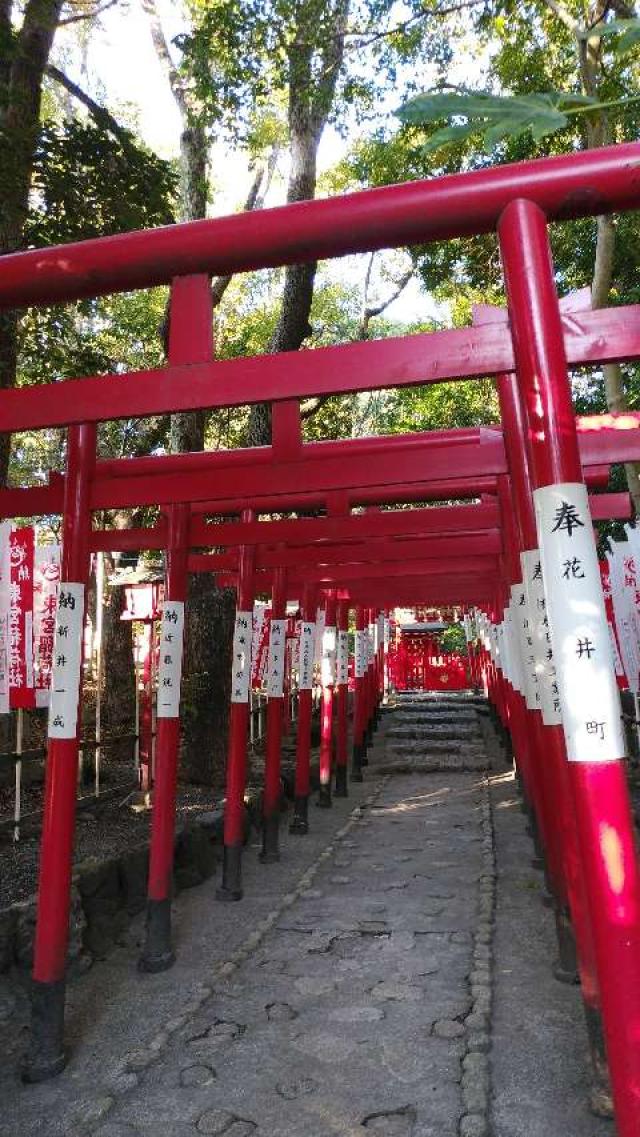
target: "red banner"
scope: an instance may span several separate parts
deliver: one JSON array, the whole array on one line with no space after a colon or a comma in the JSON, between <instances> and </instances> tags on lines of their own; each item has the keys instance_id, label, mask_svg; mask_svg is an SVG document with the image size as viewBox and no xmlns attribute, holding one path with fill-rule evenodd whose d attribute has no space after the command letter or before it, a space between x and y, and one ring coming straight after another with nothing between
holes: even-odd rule
<instances>
[{"instance_id":1,"label":"red banner","mask_svg":"<svg viewBox=\"0 0 640 1137\"><path fill-rule=\"evenodd\" d=\"M623 664L619 646L613 605L611 583L608 561L600 561L599 565L607 619L611 643L612 653L617 684L620 689L628 689L628 683Z\"/></svg>"},{"instance_id":2,"label":"red banner","mask_svg":"<svg viewBox=\"0 0 640 1137\"><path fill-rule=\"evenodd\" d=\"M253 614L253 627L251 661L251 687L255 690L259 690L262 686L264 679L268 654L269 637L271 613L270 608L264 608L260 606L255 606Z\"/></svg>"},{"instance_id":3,"label":"red banner","mask_svg":"<svg viewBox=\"0 0 640 1137\"><path fill-rule=\"evenodd\" d=\"M38 707L48 706L55 627L57 585L60 579L60 545L36 547L34 569L34 599L33 610L34 668L36 703Z\"/></svg>"},{"instance_id":4,"label":"red banner","mask_svg":"<svg viewBox=\"0 0 640 1137\"><path fill-rule=\"evenodd\" d=\"M22 527L13 531L10 536L10 633L9 682L10 702L11 708L32 708L36 706L34 680L33 655L34 533L33 527Z\"/></svg>"}]
</instances>

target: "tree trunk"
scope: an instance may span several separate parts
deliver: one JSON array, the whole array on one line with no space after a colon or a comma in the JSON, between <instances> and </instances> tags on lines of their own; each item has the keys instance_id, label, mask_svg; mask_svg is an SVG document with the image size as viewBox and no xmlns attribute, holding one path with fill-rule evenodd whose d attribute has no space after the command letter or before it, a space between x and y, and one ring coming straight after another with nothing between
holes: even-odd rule
<instances>
[{"instance_id":1,"label":"tree trunk","mask_svg":"<svg viewBox=\"0 0 640 1137\"><path fill-rule=\"evenodd\" d=\"M344 51L344 36L351 0L335 0L330 16L331 27L323 26L319 37L315 4L299 5L298 22L288 49L289 77L288 102L288 118L291 162L287 194L288 204L314 199L317 181L317 151L333 102L338 75L342 66ZM312 332L310 318L317 264L313 261L286 267L282 302L278 321L269 346L270 352L297 351ZM271 441L271 415L269 405L255 405L250 412L247 439L249 445L269 445Z\"/></svg>"},{"instance_id":2,"label":"tree trunk","mask_svg":"<svg viewBox=\"0 0 640 1137\"><path fill-rule=\"evenodd\" d=\"M221 785L226 762L231 674L231 653L235 615L235 591L230 589L222 590L215 588L211 577L195 574L190 577L186 613L185 651L183 693L181 704L182 731L181 744L181 777L186 781L208 785Z\"/></svg>"},{"instance_id":3,"label":"tree trunk","mask_svg":"<svg viewBox=\"0 0 640 1137\"><path fill-rule=\"evenodd\" d=\"M132 731L135 714L135 678L133 664L133 641L131 621L120 620L124 609L125 591L122 587L111 587L107 586L107 593L103 616L102 721L105 735L119 735ZM108 749L108 757L131 761L133 754L133 739ZM110 556L105 555L105 577L113 573L113 563Z\"/></svg>"},{"instance_id":4,"label":"tree trunk","mask_svg":"<svg viewBox=\"0 0 640 1137\"><path fill-rule=\"evenodd\" d=\"M43 78L62 7L62 0L29 0L24 9L23 21L19 33L14 37L11 27L11 4L4 2L0 8L0 137L3 141L0 174L0 256L20 249L22 244L39 122ZM6 311L0 314L0 390L15 386L17 363L17 312ZM0 485L6 484L11 438L0 434Z\"/></svg>"},{"instance_id":5,"label":"tree trunk","mask_svg":"<svg viewBox=\"0 0 640 1137\"><path fill-rule=\"evenodd\" d=\"M609 215L602 215L597 218L597 233L595 261L591 292L592 305L594 309L605 307L608 303L613 273L616 233L613 218ZM581 80L584 93L592 97L598 97L599 83L602 67L602 40L597 38L578 38L578 48ZM629 410L620 363L603 365L604 391L608 409L613 413ZM609 142L608 122L605 112L586 118L587 145L591 148L601 147ZM638 463L625 463L624 467L629 492L633 502L635 516L640 515L640 477ZM593 26L601 21L610 5L598 0L589 15L589 26Z\"/></svg>"}]
</instances>

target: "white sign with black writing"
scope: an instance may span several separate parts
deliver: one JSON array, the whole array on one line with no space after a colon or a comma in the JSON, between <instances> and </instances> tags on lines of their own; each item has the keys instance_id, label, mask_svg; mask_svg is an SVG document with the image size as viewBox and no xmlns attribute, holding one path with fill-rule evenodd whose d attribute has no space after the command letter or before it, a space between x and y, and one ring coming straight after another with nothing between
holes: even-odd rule
<instances>
[{"instance_id":1,"label":"white sign with black writing","mask_svg":"<svg viewBox=\"0 0 640 1137\"><path fill-rule=\"evenodd\" d=\"M318 607L316 614L316 625L314 651L314 661L317 665L321 665L322 653L322 646L324 629L326 620L326 612L324 608Z\"/></svg>"},{"instance_id":2,"label":"white sign with black writing","mask_svg":"<svg viewBox=\"0 0 640 1137\"><path fill-rule=\"evenodd\" d=\"M57 592L56 616L52 665L48 726L48 737L56 739L72 739L76 737L82 660L84 609L84 584L77 582L59 582Z\"/></svg>"},{"instance_id":3,"label":"white sign with black writing","mask_svg":"<svg viewBox=\"0 0 640 1137\"><path fill-rule=\"evenodd\" d=\"M336 649L337 645L336 636L336 627L333 625L326 625L324 629L321 671L321 680L323 686L334 686L336 679Z\"/></svg>"},{"instance_id":4,"label":"white sign with black writing","mask_svg":"<svg viewBox=\"0 0 640 1137\"><path fill-rule=\"evenodd\" d=\"M363 629L355 631L355 654L354 658L355 670L355 676L360 679L366 674L367 666L367 657L366 630Z\"/></svg>"},{"instance_id":5,"label":"white sign with black writing","mask_svg":"<svg viewBox=\"0 0 640 1137\"><path fill-rule=\"evenodd\" d=\"M302 621L300 628L299 657L299 690L311 690L313 686L314 666L314 647L316 628L315 621Z\"/></svg>"},{"instance_id":6,"label":"white sign with black writing","mask_svg":"<svg viewBox=\"0 0 640 1137\"><path fill-rule=\"evenodd\" d=\"M348 682L348 632L345 630L339 630L337 634L337 683L345 686Z\"/></svg>"},{"instance_id":7,"label":"white sign with black writing","mask_svg":"<svg viewBox=\"0 0 640 1137\"><path fill-rule=\"evenodd\" d=\"M560 696L554 659L550 623L548 616L540 553L538 549L524 551L521 555L523 578L527 594L531 648L533 655L533 668L536 679L536 688L544 725L551 726L561 725L562 720Z\"/></svg>"},{"instance_id":8,"label":"white sign with black writing","mask_svg":"<svg viewBox=\"0 0 640 1137\"><path fill-rule=\"evenodd\" d=\"M509 645L511 669L511 682L513 689L524 695L524 678L522 672L520 637L518 629L518 615L514 601L514 588L511 587L511 597L508 608L507 631L509 638Z\"/></svg>"},{"instance_id":9,"label":"white sign with black writing","mask_svg":"<svg viewBox=\"0 0 640 1137\"><path fill-rule=\"evenodd\" d=\"M625 753L619 696L612 661L608 627L586 487L581 483L562 483L535 490L534 498L548 615L553 639L554 656L569 761L600 762L620 759Z\"/></svg>"},{"instance_id":10,"label":"white sign with black writing","mask_svg":"<svg viewBox=\"0 0 640 1137\"><path fill-rule=\"evenodd\" d=\"M164 600L162 607L162 616L160 630L157 707L157 718L175 718L179 717L184 631L184 601Z\"/></svg>"},{"instance_id":11,"label":"white sign with black writing","mask_svg":"<svg viewBox=\"0 0 640 1137\"><path fill-rule=\"evenodd\" d=\"M529 614L526 591L523 584L512 585L512 600L514 615L514 634L519 650L522 686L521 690L528 710L541 710L541 705L538 693L537 677L535 673L535 658L533 652L533 640L530 633Z\"/></svg>"},{"instance_id":12,"label":"white sign with black writing","mask_svg":"<svg viewBox=\"0 0 640 1137\"><path fill-rule=\"evenodd\" d=\"M253 633L253 611L236 610L232 655L232 674L231 703L248 703L249 695L251 672L251 648Z\"/></svg>"},{"instance_id":13,"label":"white sign with black writing","mask_svg":"<svg viewBox=\"0 0 640 1137\"><path fill-rule=\"evenodd\" d=\"M268 697L276 698L283 697L287 619L272 619L270 625L268 664L266 684L266 693Z\"/></svg>"}]
</instances>

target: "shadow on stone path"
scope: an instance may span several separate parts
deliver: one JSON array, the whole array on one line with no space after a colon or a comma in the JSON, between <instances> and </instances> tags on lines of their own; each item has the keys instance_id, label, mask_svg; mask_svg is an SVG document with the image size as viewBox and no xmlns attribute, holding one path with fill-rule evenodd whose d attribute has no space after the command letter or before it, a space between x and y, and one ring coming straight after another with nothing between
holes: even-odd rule
<instances>
[{"instance_id":1,"label":"shadow on stone path","mask_svg":"<svg viewBox=\"0 0 640 1137\"><path fill-rule=\"evenodd\" d=\"M541 904L544 890L542 873L531 868L533 849L519 805L512 776L492 778L493 813L498 869L496 920L494 934L494 1007L492 1028L493 1137L614 1137L614 1125L591 1115L588 1108L589 1089L587 1041L578 988L561 984L552 976L551 965L557 953L552 913Z\"/></svg>"}]
</instances>

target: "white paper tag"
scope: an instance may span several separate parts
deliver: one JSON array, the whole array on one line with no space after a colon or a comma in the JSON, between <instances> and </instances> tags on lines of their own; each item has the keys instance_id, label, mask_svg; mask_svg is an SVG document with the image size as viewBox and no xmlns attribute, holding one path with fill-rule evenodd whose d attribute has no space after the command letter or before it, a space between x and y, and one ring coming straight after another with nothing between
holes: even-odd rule
<instances>
[{"instance_id":1,"label":"white paper tag","mask_svg":"<svg viewBox=\"0 0 640 1137\"><path fill-rule=\"evenodd\" d=\"M612 662L608 627L586 488L582 483L563 483L535 490L534 498L548 614L553 638L554 654L569 761L602 762L620 759L625 753L619 696Z\"/></svg>"},{"instance_id":2,"label":"white paper tag","mask_svg":"<svg viewBox=\"0 0 640 1137\"><path fill-rule=\"evenodd\" d=\"M251 647L253 632L253 613L250 611L236 610L232 655L232 670L231 703L248 703L249 695L251 668Z\"/></svg>"},{"instance_id":3,"label":"white paper tag","mask_svg":"<svg viewBox=\"0 0 640 1137\"><path fill-rule=\"evenodd\" d=\"M337 681L338 685L346 685L348 682L348 632L345 630L339 630L337 634Z\"/></svg>"},{"instance_id":4,"label":"white paper tag","mask_svg":"<svg viewBox=\"0 0 640 1137\"><path fill-rule=\"evenodd\" d=\"M162 607L162 616L160 630L157 711L157 718L179 718L184 632L184 601L164 600Z\"/></svg>"},{"instance_id":5,"label":"white paper tag","mask_svg":"<svg viewBox=\"0 0 640 1137\"><path fill-rule=\"evenodd\" d=\"M355 676L360 679L366 674L367 666L367 656L366 629L355 630Z\"/></svg>"},{"instance_id":6,"label":"white paper tag","mask_svg":"<svg viewBox=\"0 0 640 1137\"><path fill-rule=\"evenodd\" d=\"M78 708L81 676L84 612L84 584L77 582L60 582L57 589L56 618L52 664L51 689L48 723L48 737L56 739L72 739L76 737Z\"/></svg>"},{"instance_id":7,"label":"white paper tag","mask_svg":"<svg viewBox=\"0 0 640 1137\"><path fill-rule=\"evenodd\" d=\"M298 682L299 690L311 690L313 686L314 662L315 622L308 622L302 621L300 628L299 659L299 678Z\"/></svg>"},{"instance_id":8,"label":"white paper tag","mask_svg":"<svg viewBox=\"0 0 640 1137\"><path fill-rule=\"evenodd\" d=\"M267 667L266 688L267 697L278 698L283 697L287 619L272 619L270 625L268 663Z\"/></svg>"}]
</instances>

